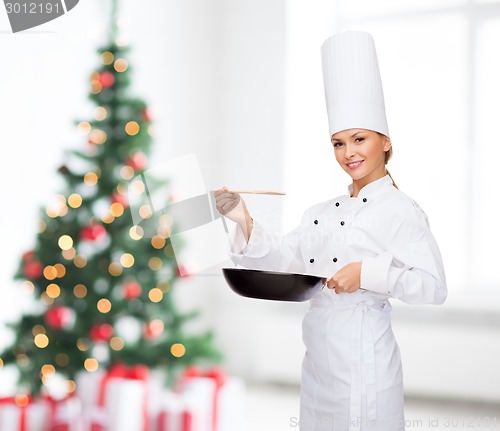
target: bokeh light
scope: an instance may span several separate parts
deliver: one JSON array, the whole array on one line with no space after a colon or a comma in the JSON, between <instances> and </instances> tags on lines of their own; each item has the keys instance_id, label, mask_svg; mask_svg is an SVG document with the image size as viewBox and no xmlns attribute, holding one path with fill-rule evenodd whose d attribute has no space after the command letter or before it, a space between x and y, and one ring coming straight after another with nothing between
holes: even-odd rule
<instances>
[{"instance_id":1,"label":"bokeh light","mask_svg":"<svg viewBox=\"0 0 500 431\"><path fill-rule=\"evenodd\" d=\"M76 382L73 380L68 380L67 383L67 390L68 394L74 393L76 390Z\"/></svg>"},{"instance_id":2,"label":"bokeh light","mask_svg":"<svg viewBox=\"0 0 500 431\"><path fill-rule=\"evenodd\" d=\"M57 284L53 283L52 283L47 286L46 291L47 296L53 299L54 299L60 296L61 291L59 286Z\"/></svg>"},{"instance_id":3,"label":"bokeh light","mask_svg":"<svg viewBox=\"0 0 500 431\"><path fill-rule=\"evenodd\" d=\"M101 106L96 108L94 113L94 117L97 121L101 121L105 119L107 116L107 110L103 107Z\"/></svg>"},{"instance_id":4,"label":"bokeh light","mask_svg":"<svg viewBox=\"0 0 500 431\"><path fill-rule=\"evenodd\" d=\"M85 298L87 294L87 289L85 285L81 284L78 284L74 286L73 292L74 296L81 299L81 298Z\"/></svg>"},{"instance_id":5,"label":"bokeh light","mask_svg":"<svg viewBox=\"0 0 500 431\"><path fill-rule=\"evenodd\" d=\"M109 312L111 310L112 306L111 302L107 299L105 298L101 298L97 303L97 307L98 311L104 314Z\"/></svg>"},{"instance_id":6,"label":"bokeh light","mask_svg":"<svg viewBox=\"0 0 500 431\"><path fill-rule=\"evenodd\" d=\"M153 212L150 206L151 205L145 204L141 206L139 210L139 215L144 219L150 218L152 216Z\"/></svg>"},{"instance_id":7,"label":"bokeh light","mask_svg":"<svg viewBox=\"0 0 500 431\"><path fill-rule=\"evenodd\" d=\"M89 186L93 186L97 184L98 180L98 178L97 174L93 172L88 172L90 173L86 173L84 177L84 183Z\"/></svg>"},{"instance_id":8,"label":"bokeh light","mask_svg":"<svg viewBox=\"0 0 500 431\"><path fill-rule=\"evenodd\" d=\"M103 130L97 129L95 129L91 131L90 136L89 138L91 142L95 144L100 145L105 143L107 139L107 134Z\"/></svg>"},{"instance_id":9,"label":"bokeh light","mask_svg":"<svg viewBox=\"0 0 500 431\"><path fill-rule=\"evenodd\" d=\"M91 130L91 126L89 122L82 121L84 122L80 122L77 127L77 132L82 135L87 135L89 134Z\"/></svg>"},{"instance_id":10,"label":"bokeh light","mask_svg":"<svg viewBox=\"0 0 500 431\"><path fill-rule=\"evenodd\" d=\"M161 269L161 268L163 264L162 260L158 257L153 257L149 259L148 265L151 270L156 270L154 271Z\"/></svg>"},{"instance_id":11,"label":"bokeh light","mask_svg":"<svg viewBox=\"0 0 500 431\"><path fill-rule=\"evenodd\" d=\"M120 262L123 267L128 268L132 267L134 264L135 260L133 255L129 253L124 253L120 258Z\"/></svg>"},{"instance_id":12,"label":"bokeh light","mask_svg":"<svg viewBox=\"0 0 500 431\"><path fill-rule=\"evenodd\" d=\"M84 362L84 368L89 372L94 372L99 368L99 364L97 360L93 358L87 358Z\"/></svg>"},{"instance_id":13,"label":"bokeh light","mask_svg":"<svg viewBox=\"0 0 500 431\"><path fill-rule=\"evenodd\" d=\"M63 250L68 250L72 248L73 246L73 239L68 235L63 235L59 238L58 243L59 247Z\"/></svg>"},{"instance_id":14,"label":"bokeh light","mask_svg":"<svg viewBox=\"0 0 500 431\"><path fill-rule=\"evenodd\" d=\"M50 265L49 265L44 268L43 273L44 277L48 280L54 280L57 276L57 270L54 266Z\"/></svg>"},{"instance_id":15,"label":"bokeh light","mask_svg":"<svg viewBox=\"0 0 500 431\"><path fill-rule=\"evenodd\" d=\"M114 216L115 217L120 217L124 212L124 208L122 204L117 202L116 202L112 204L110 208L110 214Z\"/></svg>"},{"instance_id":16,"label":"bokeh light","mask_svg":"<svg viewBox=\"0 0 500 431\"><path fill-rule=\"evenodd\" d=\"M40 300L43 304L48 305L50 305L54 303L54 299L50 298L45 291L43 292L42 292L40 296Z\"/></svg>"},{"instance_id":17,"label":"bokeh light","mask_svg":"<svg viewBox=\"0 0 500 431\"><path fill-rule=\"evenodd\" d=\"M33 293L34 291L34 284L30 281L25 281L21 284L24 289L26 289L27 293Z\"/></svg>"},{"instance_id":18,"label":"bokeh light","mask_svg":"<svg viewBox=\"0 0 500 431\"><path fill-rule=\"evenodd\" d=\"M82 202L82 196L77 193L72 193L68 198L68 205L73 208L78 208L81 206Z\"/></svg>"},{"instance_id":19,"label":"bokeh light","mask_svg":"<svg viewBox=\"0 0 500 431\"><path fill-rule=\"evenodd\" d=\"M181 357L185 355L186 350L184 345L180 343L176 343L172 345L170 349L171 354L175 357Z\"/></svg>"},{"instance_id":20,"label":"bokeh light","mask_svg":"<svg viewBox=\"0 0 500 431\"><path fill-rule=\"evenodd\" d=\"M130 184L129 189L129 190L135 194L139 195L145 192L145 185L143 181L139 180L136 180Z\"/></svg>"},{"instance_id":21,"label":"bokeh light","mask_svg":"<svg viewBox=\"0 0 500 431\"><path fill-rule=\"evenodd\" d=\"M125 180L129 180L133 178L135 172L133 168L131 166L125 165L120 170L120 176Z\"/></svg>"},{"instance_id":22,"label":"bokeh light","mask_svg":"<svg viewBox=\"0 0 500 431\"><path fill-rule=\"evenodd\" d=\"M143 237L144 233L144 231L142 227L135 225L137 226L132 226L129 231L129 236L134 240L139 240Z\"/></svg>"},{"instance_id":23,"label":"bokeh light","mask_svg":"<svg viewBox=\"0 0 500 431\"><path fill-rule=\"evenodd\" d=\"M20 407L24 407L28 406L29 402L30 402L29 397L25 394L19 394L14 397L16 405Z\"/></svg>"},{"instance_id":24,"label":"bokeh light","mask_svg":"<svg viewBox=\"0 0 500 431\"><path fill-rule=\"evenodd\" d=\"M101 221L102 219L103 223L109 224L113 222L115 220L115 216L109 212L104 212L101 216Z\"/></svg>"},{"instance_id":25,"label":"bokeh light","mask_svg":"<svg viewBox=\"0 0 500 431\"><path fill-rule=\"evenodd\" d=\"M106 51L101 54L101 62L106 65L108 65L112 64L114 60L114 54L108 51Z\"/></svg>"},{"instance_id":26,"label":"bokeh light","mask_svg":"<svg viewBox=\"0 0 500 431\"><path fill-rule=\"evenodd\" d=\"M125 344L123 339L119 337L112 337L110 340L110 346L112 350L118 351L123 349Z\"/></svg>"},{"instance_id":27,"label":"bokeh light","mask_svg":"<svg viewBox=\"0 0 500 431\"><path fill-rule=\"evenodd\" d=\"M149 292L148 296L151 302L157 303L161 301L163 298L163 293L161 290L161 289L154 287L156 288L151 289Z\"/></svg>"},{"instance_id":28,"label":"bokeh light","mask_svg":"<svg viewBox=\"0 0 500 431\"><path fill-rule=\"evenodd\" d=\"M41 325L36 325L32 328L32 332L33 336L35 336L39 334L45 334L46 332L45 328Z\"/></svg>"},{"instance_id":29,"label":"bokeh light","mask_svg":"<svg viewBox=\"0 0 500 431\"><path fill-rule=\"evenodd\" d=\"M67 366L69 363L69 357L67 354L63 353L58 353L55 357L55 361L58 366L63 367Z\"/></svg>"},{"instance_id":30,"label":"bokeh light","mask_svg":"<svg viewBox=\"0 0 500 431\"><path fill-rule=\"evenodd\" d=\"M87 259L85 256L81 255L76 255L73 261L75 266L79 268L84 268L87 264Z\"/></svg>"},{"instance_id":31,"label":"bokeh light","mask_svg":"<svg viewBox=\"0 0 500 431\"><path fill-rule=\"evenodd\" d=\"M151 239L151 243L154 248L159 249L163 248L165 246L166 242L165 238L161 237L163 236L156 235Z\"/></svg>"},{"instance_id":32,"label":"bokeh light","mask_svg":"<svg viewBox=\"0 0 500 431\"><path fill-rule=\"evenodd\" d=\"M71 248L67 250L63 250L62 253L63 257L67 260L71 260L76 256L76 252L75 248Z\"/></svg>"},{"instance_id":33,"label":"bokeh light","mask_svg":"<svg viewBox=\"0 0 500 431\"><path fill-rule=\"evenodd\" d=\"M157 283L156 287L161 290L164 294L167 293L170 289L170 282L167 280L159 280Z\"/></svg>"},{"instance_id":34,"label":"bokeh light","mask_svg":"<svg viewBox=\"0 0 500 431\"><path fill-rule=\"evenodd\" d=\"M113 276L117 276L121 275L123 271L123 267L117 262L112 262L108 267L108 272Z\"/></svg>"},{"instance_id":35,"label":"bokeh light","mask_svg":"<svg viewBox=\"0 0 500 431\"><path fill-rule=\"evenodd\" d=\"M128 63L125 59L119 58L114 63L114 69L118 72L124 72L126 71L128 67Z\"/></svg>"},{"instance_id":36,"label":"bokeh light","mask_svg":"<svg viewBox=\"0 0 500 431\"><path fill-rule=\"evenodd\" d=\"M45 348L48 346L49 342L49 338L44 334L37 334L34 338L34 342L37 347L40 348Z\"/></svg>"},{"instance_id":37,"label":"bokeh light","mask_svg":"<svg viewBox=\"0 0 500 431\"><path fill-rule=\"evenodd\" d=\"M134 136L139 133L140 128L139 124L135 121L130 121L126 124L125 129L126 133L131 136Z\"/></svg>"},{"instance_id":38,"label":"bokeh light","mask_svg":"<svg viewBox=\"0 0 500 431\"><path fill-rule=\"evenodd\" d=\"M88 344L85 340L80 338L81 339L78 339L76 344L77 348L81 351L86 351L89 349L89 345Z\"/></svg>"},{"instance_id":39,"label":"bokeh light","mask_svg":"<svg viewBox=\"0 0 500 431\"><path fill-rule=\"evenodd\" d=\"M46 364L41 367L41 374L45 376L50 376L54 375L56 371L55 367L51 364Z\"/></svg>"}]
</instances>

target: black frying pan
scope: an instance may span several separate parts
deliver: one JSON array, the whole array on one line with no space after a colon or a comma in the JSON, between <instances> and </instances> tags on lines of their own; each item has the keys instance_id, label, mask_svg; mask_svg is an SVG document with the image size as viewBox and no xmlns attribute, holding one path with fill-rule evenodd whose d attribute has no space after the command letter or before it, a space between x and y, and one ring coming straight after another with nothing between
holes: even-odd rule
<instances>
[{"instance_id":1,"label":"black frying pan","mask_svg":"<svg viewBox=\"0 0 500 431\"><path fill-rule=\"evenodd\" d=\"M322 289L326 282L324 278L306 274L300 274L279 272L240 268L222 268L223 274L231 289L238 294L245 297L270 300L303 302L308 300L314 295Z\"/></svg>"}]
</instances>

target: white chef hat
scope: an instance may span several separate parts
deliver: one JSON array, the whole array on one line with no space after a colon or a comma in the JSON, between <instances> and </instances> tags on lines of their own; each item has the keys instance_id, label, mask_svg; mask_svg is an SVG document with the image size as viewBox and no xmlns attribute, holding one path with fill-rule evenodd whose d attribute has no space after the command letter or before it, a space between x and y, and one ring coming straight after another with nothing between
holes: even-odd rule
<instances>
[{"instance_id":1,"label":"white chef hat","mask_svg":"<svg viewBox=\"0 0 500 431\"><path fill-rule=\"evenodd\" d=\"M379 132L389 137L389 132L386 117L383 90L375 46L373 38L370 33L358 31L346 31L331 36L324 42L321 49L324 85L330 132L330 136L340 131L353 128L361 128Z\"/></svg>"}]
</instances>

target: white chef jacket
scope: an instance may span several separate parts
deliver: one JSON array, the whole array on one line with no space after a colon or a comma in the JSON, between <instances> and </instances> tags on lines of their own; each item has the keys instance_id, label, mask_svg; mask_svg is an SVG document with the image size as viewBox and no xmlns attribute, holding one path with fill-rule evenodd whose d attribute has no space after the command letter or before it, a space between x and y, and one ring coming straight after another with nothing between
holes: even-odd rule
<instances>
[{"instance_id":1,"label":"white chef jacket","mask_svg":"<svg viewBox=\"0 0 500 431\"><path fill-rule=\"evenodd\" d=\"M399 349L391 329L389 297L411 304L442 304L446 298L447 290L443 264L439 249L429 227L427 216L414 200L393 186L391 176L387 175L364 186L356 197L352 197L352 185L348 186L348 194L314 205L304 212L300 225L281 238L266 232L258 220L254 220L253 230L247 244L239 228L232 234L232 250L228 253L236 264L248 268L309 274L329 278L348 263L361 261L360 287L367 290L337 294L334 290L325 288L313 297L303 321L303 339L306 349L302 367L300 431L388 430L404 430L402 370Z\"/></svg>"}]
</instances>

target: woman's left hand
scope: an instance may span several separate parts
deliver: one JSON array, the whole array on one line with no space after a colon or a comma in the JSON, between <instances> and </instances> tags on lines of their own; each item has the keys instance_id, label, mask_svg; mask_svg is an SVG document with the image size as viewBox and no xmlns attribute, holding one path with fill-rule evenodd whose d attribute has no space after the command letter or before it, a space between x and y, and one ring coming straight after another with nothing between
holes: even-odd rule
<instances>
[{"instance_id":1,"label":"woman's left hand","mask_svg":"<svg viewBox=\"0 0 500 431\"><path fill-rule=\"evenodd\" d=\"M336 293L351 293L359 289L360 285L361 262L354 262L348 264L335 273L327 282L327 288L334 289Z\"/></svg>"}]
</instances>

